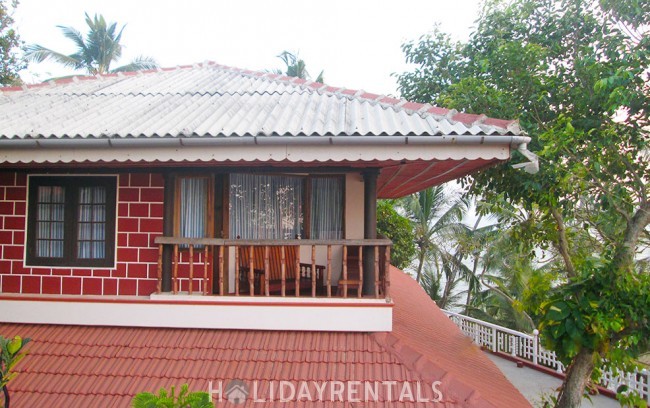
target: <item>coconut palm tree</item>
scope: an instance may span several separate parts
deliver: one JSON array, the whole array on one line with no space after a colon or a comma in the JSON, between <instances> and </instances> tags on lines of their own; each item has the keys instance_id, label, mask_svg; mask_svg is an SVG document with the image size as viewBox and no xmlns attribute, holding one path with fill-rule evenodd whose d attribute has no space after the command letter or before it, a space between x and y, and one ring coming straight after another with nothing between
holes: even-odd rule
<instances>
[{"instance_id":1,"label":"coconut palm tree","mask_svg":"<svg viewBox=\"0 0 650 408\"><path fill-rule=\"evenodd\" d=\"M529 212L504 201L498 204L490 204L477 200L477 211L480 215L479 220L468 232L460 247L466 247L465 251L472 252L472 257L469 261L472 271L465 304L465 314L518 330L530 331L535 328L535 323L522 307L522 303L530 286L541 280L547 281L553 279L550 270L554 258L549 251L551 257L545 261L532 256L533 248L523 244L517 234L517 226L523 224L535 224L535 212ZM495 217L497 221L480 227L480 219L487 216L489 218Z\"/></svg>"},{"instance_id":2,"label":"coconut palm tree","mask_svg":"<svg viewBox=\"0 0 650 408\"><path fill-rule=\"evenodd\" d=\"M459 265L451 254L445 253L443 257L447 262L440 264L441 270L434 269L430 263L425 263L420 283L422 287L431 299L435 301L440 308L452 310L462 306L462 292L458 290L458 286L463 282L458 275Z\"/></svg>"},{"instance_id":3,"label":"coconut palm tree","mask_svg":"<svg viewBox=\"0 0 650 408\"><path fill-rule=\"evenodd\" d=\"M68 55L58 52L37 44L26 46L26 59L35 62L42 62L49 59L76 70L84 70L90 75L105 74L111 72L130 71L157 68L157 63L153 58L140 56L128 64L111 70L111 64L120 59L122 52L121 38L125 25L117 30L117 23L108 24L102 15L95 14L92 19L86 12L85 17L88 27L88 31L85 37L73 27L59 26L65 37L71 40L75 45L77 49L74 53Z\"/></svg>"},{"instance_id":4,"label":"coconut palm tree","mask_svg":"<svg viewBox=\"0 0 650 408\"><path fill-rule=\"evenodd\" d=\"M420 282L422 271L426 261L430 262L435 270L441 271L444 263L444 254L448 252L444 245L451 234L455 231L463 228L461 221L467 209L467 203L465 199L446 194L443 186L435 186L419 192L405 198L402 205L408 218L413 222L417 249L417 257L416 280Z\"/></svg>"},{"instance_id":5,"label":"coconut palm tree","mask_svg":"<svg viewBox=\"0 0 650 408\"><path fill-rule=\"evenodd\" d=\"M306 69L306 64L304 60L300 59L297 53L293 53L285 50L277 56L286 64L286 72L282 72L281 70L276 70L275 72L280 74L284 74L288 76L295 77L303 79L309 79L310 75ZM324 71L321 71L314 82L323 83L323 75Z\"/></svg>"}]
</instances>

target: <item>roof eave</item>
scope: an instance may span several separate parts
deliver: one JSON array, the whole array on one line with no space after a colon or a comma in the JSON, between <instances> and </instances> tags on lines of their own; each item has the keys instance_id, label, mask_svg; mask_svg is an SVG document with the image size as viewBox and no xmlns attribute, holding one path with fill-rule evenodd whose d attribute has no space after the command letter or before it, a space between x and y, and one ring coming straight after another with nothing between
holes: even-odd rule
<instances>
[{"instance_id":1,"label":"roof eave","mask_svg":"<svg viewBox=\"0 0 650 408\"><path fill-rule=\"evenodd\" d=\"M241 136L201 137L121 137L117 138L88 136L84 137L38 137L16 138L0 138L0 148L17 148L21 149L36 148L79 148L162 147L197 146L233 146L256 145L302 145L306 146L323 145L367 145L371 146L404 145L506 145L516 149L530 142L530 137L519 135L450 135L434 136L430 135L402 136L376 136L372 135L360 136Z\"/></svg>"}]
</instances>

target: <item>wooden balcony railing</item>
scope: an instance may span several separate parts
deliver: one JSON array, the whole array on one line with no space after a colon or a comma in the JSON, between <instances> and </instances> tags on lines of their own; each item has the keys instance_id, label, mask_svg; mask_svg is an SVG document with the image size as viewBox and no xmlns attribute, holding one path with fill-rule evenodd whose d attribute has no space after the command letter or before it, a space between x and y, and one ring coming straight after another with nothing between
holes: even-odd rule
<instances>
[{"instance_id":1,"label":"wooden balcony railing","mask_svg":"<svg viewBox=\"0 0 650 408\"><path fill-rule=\"evenodd\" d=\"M157 294L162 291L164 247L172 246L171 288L173 295L183 291L192 294L198 291L204 295L261 296L331 297L335 296L347 298L353 293L359 298L363 297L364 278L373 277L373 293L365 295L376 298L390 298L389 270L391 241L384 239L344 240L235 240L203 238L156 237L155 242L159 247ZM234 272L234 287L226 291L226 280L230 274ZM340 263L333 261L334 250L343 252ZM305 260L300 259L301 249L311 254ZM372 256L372 262L364 262L364 252ZM340 271L340 279L333 280L333 271ZM321 248L321 262L317 262L317 248ZM363 272L370 267L371 273Z\"/></svg>"}]
</instances>

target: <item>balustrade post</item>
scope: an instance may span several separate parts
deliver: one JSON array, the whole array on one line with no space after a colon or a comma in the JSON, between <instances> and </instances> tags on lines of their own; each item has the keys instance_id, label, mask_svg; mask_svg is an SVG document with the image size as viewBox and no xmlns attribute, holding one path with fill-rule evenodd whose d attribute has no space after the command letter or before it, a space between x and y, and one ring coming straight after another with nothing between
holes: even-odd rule
<instances>
[{"instance_id":1,"label":"balustrade post","mask_svg":"<svg viewBox=\"0 0 650 408\"><path fill-rule=\"evenodd\" d=\"M284 297L286 296L286 260L285 247L283 244L281 247L281 296Z\"/></svg>"},{"instance_id":2,"label":"balustrade post","mask_svg":"<svg viewBox=\"0 0 650 408\"><path fill-rule=\"evenodd\" d=\"M364 280L364 261L363 263L364 255L365 250L366 252L366 247L360 245L359 250L359 257L358 261L359 275L359 280L357 293L357 297L361 299L364 286L363 284ZM370 294L371 292L367 293Z\"/></svg>"},{"instance_id":3,"label":"balustrade post","mask_svg":"<svg viewBox=\"0 0 650 408\"><path fill-rule=\"evenodd\" d=\"M388 244L385 248L385 255L384 278L384 290L386 299L391 299L390 292L390 247Z\"/></svg>"},{"instance_id":4,"label":"balustrade post","mask_svg":"<svg viewBox=\"0 0 650 408\"><path fill-rule=\"evenodd\" d=\"M219 246L219 283L218 281L219 289L219 293L222 297L224 294L224 271L225 267L224 250L224 246Z\"/></svg>"},{"instance_id":5,"label":"balustrade post","mask_svg":"<svg viewBox=\"0 0 650 408\"><path fill-rule=\"evenodd\" d=\"M374 280L375 294L375 298L379 298L380 289L379 286L380 282L379 273L379 246L375 245L374 248Z\"/></svg>"},{"instance_id":6,"label":"balustrade post","mask_svg":"<svg viewBox=\"0 0 650 408\"><path fill-rule=\"evenodd\" d=\"M492 342L491 346L491 350L494 352L498 351L497 350L497 329L496 327L492 327L492 338L491 342Z\"/></svg>"},{"instance_id":7,"label":"balustrade post","mask_svg":"<svg viewBox=\"0 0 650 408\"><path fill-rule=\"evenodd\" d=\"M162 290L162 278L163 270L162 272L163 266L163 258L164 246L163 244L159 244L158 265L158 271L157 269L158 274L156 293L160 294Z\"/></svg>"},{"instance_id":8,"label":"balustrade post","mask_svg":"<svg viewBox=\"0 0 650 408\"><path fill-rule=\"evenodd\" d=\"M516 356L515 345L515 336L511 335L509 336L510 342L511 354L512 356Z\"/></svg>"},{"instance_id":9,"label":"balustrade post","mask_svg":"<svg viewBox=\"0 0 650 408\"><path fill-rule=\"evenodd\" d=\"M532 360L534 365L538 365L538 361L539 341L539 332L536 328L533 332L533 353Z\"/></svg>"},{"instance_id":10,"label":"balustrade post","mask_svg":"<svg viewBox=\"0 0 650 408\"><path fill-rule=\"evenodd\" d=\"M255 255L254 250L255 252L255 247L251 245L250 247L249 245L249 272L248 276L249 288L249 296L254 296L254 267L255 267L254 263Z\"/></svg>"},{"instance_id":11,"label":"balustrade post","mask_svg":"<svg viewBox=\"0 0 650 408\"><path fill-rule=\"evenodd\" d=\"M264 288L265 286L264 292L265 296L270 296L269 288L270 280L270 248L267 244L264 248Z\"/></svg>"},{"instance_id":12,"label":"balustrade post","mask_svg":"<svg viewBox=\"0 0 650 408\"><path fill-rule=\"evenodd\" d=\"M327 297L331 297L332 293L331 292L331 276L332 254L332 246L328 244L327 249L327 278L326 276L327 282Z\"/></svg>"},{"instance_id":13,"label":"balustrade post","mask_svg":"<svg viewBox=\"0 0 650 408\"><path fill-rule=\"evenodd\" d=\"M175 244L173 250L173 294L177 294L179 289L178 284L178 271L179 255L178 246L179 245Z\"/></svg>"},{"instance_id":14,"label":"balustrade post","mask_svg":"<svg viewBox=\"0 0 650 408\"><path fill-rule=\"evenodd\" d=\"M239 251L240 247L236 245L235 248L235 296L239 296L239 281L240 277L239 258Z\"/></svg>"},{"instance_id":15,"label":"balustrade post","mask_svg":"<svg viewBox=\"0 0 650 408\"><path fill-rule=\"evenodd\" d=\"M294 285L295 283L295 296L300 298L300 287L301 279L303 278L301 269L300 260L300 246L296 246L294 249L295 253L294 270L295 280Z\"/></svg>"},{"instance_id":16,"label":"balustrade post","mask_svg":"<svg viewBox=\"0 0 650 408\"><path fill-rule=\"evenodd\" d=\"M343 278L343 297L347 299L347 292L348 288L347 283L348 279L347 262L347 245L343 245L343 268L342 272Z\"/></svg>"},{"instance_id":17,"label":"balustrade post","mask_svg":"<svg viewBox=\"0 0 650 408\"><path fill-rule=\"evenodd\" d=\"M316 266L316 246L312 244L311 253L311 275L312 293L312 297L316 297L317 278L318 279L322 279L322 277L318 276Z\"/></svg>"},{"instance_id":18,"label":"balustrade post","mask_svg":"<svg viewBox=\"0 0 650 408\"><path fill-rule=\"evenodd\" d=\"M208 270L210 262L209 263L210 258L209 253L209 245L204 245L204 253L203 257L204 257L203 280L203 295L207 295L208 292L212 293L212 285L210 284L211 280L208 279Z\"/></svg>"}]
</instances>

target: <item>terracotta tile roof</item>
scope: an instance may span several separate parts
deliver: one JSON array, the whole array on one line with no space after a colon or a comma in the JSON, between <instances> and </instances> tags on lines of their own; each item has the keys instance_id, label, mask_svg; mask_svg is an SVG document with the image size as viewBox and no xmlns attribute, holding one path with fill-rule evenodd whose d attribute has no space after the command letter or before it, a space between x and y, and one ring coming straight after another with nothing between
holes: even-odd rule
<instances>
[{"instance_id":1,"label":"terracotta tile roof","mask_svg":"<svg viewBox=\"0 0 650 408\"><path fill-rule=\"evenodd\" d=\"M322 402L292 401L291 406L351 407L356 406L381 407L530 407L528 403L484 354L462 335L410 277L393 268L391 275L394 300L394 330L390 333L287 332L183 329L146 329L0 324L0 332L5 336L21 335L33 338L29 355L18 367L19 375L10 385L13 408L37 406L96 407L128 407L133 395L142 391L156 391L160 388L189 383L191 389L207 391L209 382L227 384L233 379L239 379L250 385L257 380L258 398L266 399L264 403L249 400L242 406L259 407L289 406L279 400L279 381L291 381L298 388L301 381L315 381L321 385L329 381L386 381L409 382L416 399L415 382L423 382L420 396L430 399L435 397L431 388L431 381L441 381L439 389L443 396L441 404L414 402L407 395L400 403L398 390L389 395L385 386L378 386L378 401L357 403L335 399L326 391ZM270 386L275 390L275 400L270 402ZM234 406L223 401L218 406Z\"/></svg>"}]
</instances>

